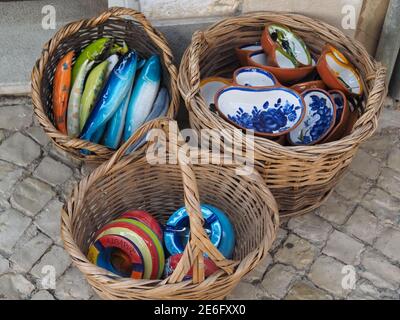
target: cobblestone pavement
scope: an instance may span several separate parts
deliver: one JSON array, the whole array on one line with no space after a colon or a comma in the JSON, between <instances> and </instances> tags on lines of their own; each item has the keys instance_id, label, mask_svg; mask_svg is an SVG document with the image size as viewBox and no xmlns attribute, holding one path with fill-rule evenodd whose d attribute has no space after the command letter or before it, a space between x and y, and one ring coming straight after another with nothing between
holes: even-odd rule
<instances>
[{"instance_id":1,"label":"cobblestone pavement","mask_svg":"<svg viewBox=\"0 0 400 320\"><path fill-rule=\"evenodd\" d=\"M311 214L294 218L283 224L269 256L250 274L243 280L228 298L237 299L400 299L400 293L400 129L400 112L387 107L382 114L378 133L361 147L350 169L326 204ZM42 130L34 120L29 98L0 98L0 299L98 299L77 268L72 266L69 256L64 250L59 234L60 222L60 210L64 196L69 194L74 182L91 170L54 148ZM43 290L43 284L49 284L48 264L54 266L56 273L55 289ZM354 273L356 277L355 288L343 290L342 281L347 289Z\"/></svg>"}]
</instances>

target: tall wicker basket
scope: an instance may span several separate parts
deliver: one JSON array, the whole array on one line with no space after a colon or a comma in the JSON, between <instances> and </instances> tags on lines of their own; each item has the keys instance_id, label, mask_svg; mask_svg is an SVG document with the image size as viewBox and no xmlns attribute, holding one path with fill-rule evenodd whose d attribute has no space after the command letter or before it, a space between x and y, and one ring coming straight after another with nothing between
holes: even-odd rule
<instances>
[{"instance_id":1,"label":"tall wicker basket","mask_svg":"<svg viewBox=\"0 0 400 320\"><path fill-rule=\"evenodd\" d=\"M200 79L213 75L231 75L234 69L239 67L234 48L241 45L258 41L266 23L275 22L286 25L299 34L314 52L320 52L324 44L328 42L338 47L359 69L364 81L365 93L359 105L362 115L356 123L351 134L338 141L314 146L284 147L272 141L259 137L255 137L255 159L258 170L278 202L282 218L306 213L318 207L326 200L357 152L359 145L373 134L377 127L378 119L386 95L385 76L385 68L372 59L360 43L346 36L339 30L323 22L297 14L280 14L272 12L258 12L223 20L213 25L203 32L199 31L194 34L191 42L182 59L178 81L178 85L189 113L191 126L198 130L206 128L224 129L231 133L235 128L208 108L199 93Z\"/></svg>"},{"instance_id":2,"label":"tall wicker basket","mask_svg":"<svg viewBox=\"0 0 400 320\"><path fill-rule=\"evenodd\" d=\"M179 104L179 92L177 86L177 70L173 63L173 55L164 36L150 25L143 14L131 9L114 7L93 18L72 22L63 27L45 44L42 52L33 69L31 78L32 84L32 100L36 117L46 133L58 147L65 150L74 157L86 161L101 162L110 158L115 151L104 146L75 138L70 137L60 132L54 125L53 119L52 92L54 74L59 59L72 49L78 52L92 41L101 37L107 36L115 38L118 42L125 41L131 49L137 50L140 55L147 57L153 54L159 54L163 65L163 83L168 89L171 99L167 117L175 118ZM92 151L92 155L84 155L79 151L83 148Z\"/></svg>"},{"instance_id":3,"label":"tall wicker basket","mask_svg":"<svg viewBox=\"0 0 400 320\"><path fill-rule=\"evenodd\" d=\"M164 119L143 125L132 138L114 154L110 160L104 163L76 186L69 201L65 205L62 212L62 236L66 250L70 253L73 261L97 293L104 299L222 299L230 292L245 274L252 270L267 253L275 237L279 222L278 205L256 171L253 176L237 176L234 165L193 165L181 160L184 148L177 148L179 156L173 156L168 147L167 156L179 160L174 164L150 165L145 156L137 153L123 157L127 149L148 130L156 127L166 129L171 125L177 124ZM87 251L96 231L125 211L133 209L143 209L152 213L160 222L165 223L170 214L185 204L190 220L190 239L181 260L172 275L163 280L136 280L118 277L90 263L86 257ZM203 203L215 205L225 211L234 225L236 240L233 260L227 260L211 243L203 228L203 219L200 212L200 198ZM221 270L204 279L203 252L207 254ZM184 281L182 279L193 265L193 279ZM178 145L176 139L168 138L173 150Z\"/></svg>"}]
</instances>

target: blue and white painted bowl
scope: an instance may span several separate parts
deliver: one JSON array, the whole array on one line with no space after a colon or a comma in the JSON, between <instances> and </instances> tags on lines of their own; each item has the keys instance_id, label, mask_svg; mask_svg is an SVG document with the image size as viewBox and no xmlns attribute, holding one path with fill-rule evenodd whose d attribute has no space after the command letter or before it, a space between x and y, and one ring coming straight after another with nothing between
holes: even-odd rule
<instances>
[{"instance_id":1,"label":"blue and white painted bowl","mask_svg":"<svg viewBox=\"0 0 400 320\"><path fill-rule=\"evenodd\" d=\"M234 71L233 78L234 83L242 86L263 87L271 87L279 85L278 81L273 74L260 68L256 67L242 67Z\"/></svg>"},{"instance_id":2,"label":"blue and white painted bowl","mask_svg":"<svg viewBox=\"0 0 400 320\"><path fill-rule=\"evenodd\" d=\"M305 109L303 100L299 94L290 89L282 87L273 87L271 88L261 87L229 86L218 91L215 97L215 105L220 115L226 120L235 126L241 129L254 130L255 135L266 137L274 137L283 135L293 130L299 125L305 114Z\"/></svg>"},{"instance_id":3,"label":"blue and white painted bowl","mask_svg":"<svg viewBox=\"0 0 400 320\"><path fill-rule=\"evenodd\" d=\"M306 114L299 126L289 133L288 138L291 143L295 145L312 145L318 143L326 137L334 126L336 117L336 107L332 97L327 91L320 89L310 89L303 92L302 94L306 107Z\"/></svg>"},{"instance_id":4,"label":"blue and white painted bowl","mask_svg":"<svg viewBox=\"0 0 400 320\"><path fill-rule=\"evenodd\" d=\"M345 135L350 115L349 104L347 98L343 92L339 90L332 90L328 92L332 97L336 106L336 117L334 126L328 135L323 141L325 143L335 141L341 139Z\"/></svg>"}]
</instances>

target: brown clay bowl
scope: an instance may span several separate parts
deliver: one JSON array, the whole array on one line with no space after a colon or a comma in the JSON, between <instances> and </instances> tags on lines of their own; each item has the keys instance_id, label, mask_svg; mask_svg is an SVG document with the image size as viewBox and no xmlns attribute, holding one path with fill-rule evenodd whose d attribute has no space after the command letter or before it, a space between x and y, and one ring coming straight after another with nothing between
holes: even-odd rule
<instances>
[{"instance_id":1,"label":"brown clay bowl","mask_svg":"<svg viewBox=\"0 0 400 320\"><path fill-rule=\"evenodd\" d=\"M328 135L323 141L323 143L333 142L340 139L345 136L349 118L351 112L349 106L348 101L345 95L342 91L338 90L331 90L329 92L333 99L335 103L336 107L336 118L334 127Z\"/></svg>"},{"instance_id":2,"label":"brown clay bowl","mask_svg":"<svg viewBox=\"0 0 400 320\"><path fill-rule=\"evenodd\" d=\"M245 66L247 63L247 56L248 54L253 52L262 50L263 49L261 45L262 44L256 43L254 44L246 44L235 48L236 55L242 66Z\"/></svg>"},{"instance_id":3,"label":"brown clay bowl","mask_svg":"<svg viewBox=\"0 0 400 320\"><path fill-rule=\"evenodd\" d=\"M305 90L318 88L321 89L326 90L327 87L326 87L325 83L321 80L314 80L316 81L311 81L299 83L292 86L290 88L300 93L304 92Z\"/></svg>"},{"instance_id":4,"label":"brown clay bowl","mask_svg":"<svg viewBox=\"0 0 400 320\"><path fill-rule=\"evenodd\" d=\"M309 50L303 40L288 28L282 25L274 23L268 23L265 27L261 37L261 44L265 52L270 58L270 65L276 67L285 68L294 66L296 68L310 66L312 63L312 57Z\"/></svg>"},{"instance_id":5,"label":"brown clay bowl","mask_svg":"<svg viewBox=\"0 0 400 320\"><path fill-rule=\"evenodd\" d=\"M293 68L282 68L271 66L268 56L262 51L258 51L247 54L247 65L258 67L270 72L275 75L279 82L283 84L287 84L299 81L304 78L311 73L315 69L315 65L305 67Z\"/></svg>"},{"instance_id":6,"label":"brown clay bowl","mask_svg":"<svg viewBox=\"0 0 400 320\"><path fill-rule=\"evenodd\" d=\"M317 70L321 78L330 89L343 91L346 95L359 96L363 94L363 86L361 78L357 70L343 54L332 46L328 44L324 49L317 63Z\"/></svg>"}]
</instances>

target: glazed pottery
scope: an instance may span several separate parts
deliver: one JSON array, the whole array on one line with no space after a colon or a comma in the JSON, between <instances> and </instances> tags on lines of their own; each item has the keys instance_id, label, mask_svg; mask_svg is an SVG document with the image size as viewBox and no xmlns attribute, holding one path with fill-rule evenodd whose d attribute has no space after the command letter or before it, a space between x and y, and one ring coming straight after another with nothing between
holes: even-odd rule
<instances>
[{"instance_id":1,"label":"glazed pottery","mask_svg":"<svg viewBox=\"0 0 400 320\"><path fill-rule=\"evenodd\" d=\"M303 92L306 90L311 89L321 89L325 90L327 88L325 84L322 80L316 80L314 81L304 82L296 84L290 87L292 89L301 94Z\"/></svg>"},{"instance_id":2,"label":"glazed pottery","mask_svg":"<svg viewBox=\"0 0 400 320\"><path fill-rule=\"evenodd\" d=\"M243 67L236 70L233 75L233 83L244 86L261 87L270 87L275 86L279 84L274 75L260 68L254 67Z\"/></svg>"},{"instance_id":3,"label":"glazed pottery","mask_svg":"<svg viewBox=\"0 0 400 320\"><path fill-rule=\"evenodd\" d=\"M53 110L55 122L56 126L62 133L67 134L67 114L68 102L70 91L71 82L72 62L74 55L74 51L70 51L60 60L57 66L54 78L53 93L52 99L53 105Z\"/></svg>"},{"instance_id":4,"label":"glazed pottery","mask_svg":"<svg viewBox=\"0 0 400 320\"><path fill-rule=\"evenodd\" d=\"M122 277L129 277L135 279L142 279L144 271L144 267L143 258L136 245L131 241L122 236L114 235L105 235L98 239L89 247L88 254L88 260L92 263ZM123 259L128 266L122 269L129 269L127 270L120 270L123 268L117 268L113 262L113 257L116 253L121 256L121 252L124 255Z\"/></svg>"},{"instance_id":5,"label":"glazed pottery","mask_svg":"<svg viewBox=\"0 0 400 320\"><path fill-rule=\"evenodd\" d=\"M200 86L200 93L203 98L208 106L210 106L214 105L214 98L216 93L222 88L232 84L232 81L228 79L220 77L209 77L202 80L201 79Z\"/></svg>"},{"instance_id":6,"label":"glazed pottery","mask_svg":"<svg viewBox=\"0 0 400 320\"><path fill-rule=\"evenodd\" d=\"M350 110L348 104L347 99L343 92L339 90L331 90L329 92L333 99L336 107L336 117L335 124L333 128L326 138L325 138L323 142L330 142L338 140L342 138L345 134L347 126L347 122L349 119L350 114Z\"/></svg>"},{"instance_id":7,"label":"glazed pottery","mask_svg":"<svg viewBox=\"0 0 400 320\"><path fill-rule=\"evenodd\" d=\"M261 68L273 74L277 79L281 83L285 84L295 82L300 80L304 78L312 72L316 68L313 64L310 66L294 68L282 68L271 66L268 56L262 51L253 52L248 54L247 65Z\"/></svg>"},{"instance_id":8,"label":"glazed pottery","mask_svg":"<svg viewBox=\"0 0 400 320\"><path fill-rule=\"evenodd\" d=\"M231 86L222 89L217 93L215 98L217 111L226 120L238 128L254 130L255 135L266 137L271 137L284 135L298 126L304 116L305 112L304 104L300 95L291 89L280 87L268 88L264 88L237 86Z\"/></svg>"},{"instance_id":9,"label":"glazed pottery","mask_svg":"<svg viewBox=\"0 0 400 320\"><path fill-rule=\"evenodd\" d=\"M166 262L164 276L167 277L171 275L176 268L183 254L176 254L169 257ZM205 277L207 277L218 271L219 269L211 259L207 257L204 257L204 271ZM191 267L188 272L184 277L183 280L188 280L192 278L193 272L193 267Z\"/></svg>"},{"instance_id":10,"label":"glazed pottery","mask_svg":"<svg viewBox=\"0 0 400 320\"><path fill-rule=\"evenodd\" d=\"M77 137L80 132L79 122L79 118L81 103L82 93L83 93L86 76L89 72L95 61L86 60L82 65L76 77L75 81L72 86L70 94L68 103L67 116L67 131L69 136L73 137Z\"/></svg>"},{"instance_id":11,"label":"glazed pottery","mask_svg":"<svg viewBox=\"0 0 400 320\"><path fill-rule=\"evenodd\" d=\"M106 235L117 235L125 238L134 243L139 250L143 258L144 270L143 279L157 279L159 271L159 259L157 249L149 236L141 229L128 223L117 222L113 222L104 227L99 235L96 239L97 240L101 238Z\"/></svg>"},{"instance_id":12,"label":"glazed pottery","mask_svg":"<svg viewBox=\"0 0 400 320\"><path fill-rule=\"evenodd\" d=\"M185 207L182 207L171 215L166 224L164 232L164 241L167 251L172 255L183 252L188 241L189 240L190 232L189 218ZM221 224L212 211L201 206L201 209L204 220L204 227L213 245L218 248L222 237L222 228Z\"/></svg>"},{"instance_id":13,"label":"glazed pottery","mask_svg":"<svg viewBox=\"0 0 400 320\"><path fill-rule=\"evenodd\" d=\"M112 38L103 37L92 42L84 48L77 58L73 66L72 71L72 78L71 83L74 83L85 61L89 62L90 61L95 61L105 54L108 51L113 47L114 41Z\"/></svg>"},{"instance_id":14,"label":"glazed pottery","mask_svg":"<svg viewBox=\"0 0 400 320\"><path fill-rule=\"evenodd\" d=\"M283 68L295 68L303 66L310 66L312 63L312 58L309 50L303 40L288 28L279 24L267 24L262 34L261 40L261 44L265 52L270 58L270 65L273 66Z\"/></svg>"},{"instance_id":15,"label":"glazed pottery","mask_svg":"<svg viewBox=\"0 0 400 320\"><path fill-rule=\"evenodd\" d=\"M118 109L131 88L135 77L138 55L133 51L124 56L120 60L113 70L94 107L87 120L81 133L81 139L92 141L95 134L98 130L104 131L107 123L113 116Z\"/></svg>"},{"instance_id":16,"label":"glazed pottery","mask_svg":"<svg viewBox=\"0 0 400 320\"><path fill-rule=\"evenodd\" d=\"M214 206L205 203L202 207L211 211L217 219L221 225L221 229L222 233L220 242L218 246L218 250L223 254L225 258L231 259L234 250L235 240L235 235L234 231L233 226L226 214L222 211Z\"/></svg>"},{"instance_id":17,"label":"glazed pottery","mask_svg":"<svg viewBox=\"0 0 400 320\"><path fill-rule=\"evenodd\" d=\"M126 116L125 125L123 136L123 141L127 141L142 124L150 113L159 89L161 80L161 63L158 55L152 55L146 62L141 71L134 85L129 104Z\"/></svg>"},{"instance_id":18,"label":"glazed pottery","mask_svg":"<svg viewBox=\"0 0 400 320\"><path fill-rule=\"evenodd\" d=\"M133 219L141 222L145 224L156 233L161 242L163 239L163 233L160 225L157 220L153 217L148 212L140 210L133 210L135 211L130 211L123 214L120 218L124 218Z\"/></svg>"},{"instance_id":19,"label":"glazed pottery","mask_svg":"<svg viewBox=\"0 0 400 320\"><path fill-rule=\"evenodd\" d=\"M149 249L153 243L156 249L156 256L152 250L153 260L157 261L158 267L158 272L159 273L155 274L157 268L154 268L152 278L159 279L162 275L164 268L165 259L163 246L161 241L156 233L146 224L142 222L135 219L125 218L120 218L113 221L116 223L128 223L141 229L145 232L147 236L151 238Z\"/></svg>"},{"instance_id":20,"label":"glazed pottery","mask_svg":"<svg viewBox=\"0 0 400 320\"><path fill-rule=\"evenodd\" d=\"M263 49L260 43L255 43L253 44L246 44L236 48L235 49L236 54L241 64L242 65L246 65L247 61L247 55L252 52L257 51L259 51Z\"/></svg>"},{"instance_id":21,"label":"glazed pottery","mask_svg":"<svg viewBox=\"0 0 400 320\"><path fill-rule=\"evenodd\" d=\"M335 123L336 113L336 106L330 94L324 90L320 89L311 89L303 92L302 95L307 111L305 116L299 126L289 133L288 140L295 145L312 145L317 143L324 139L329 133Z\"/></svg>"},{"instance_id":22,"label":"glazed pottery","mask_svg":"<svg viewBox=\"0 0 400 320\"><path fill-rule=\"evenodd\" d=\"M340 90L349 95L361 96L363 92L363 86L360 75L353 65L349 62L347 58L336 49L331 46L327 46L320 57L317 64L317 69L322 79L330 89Z\"/></svg>"},{"instance_id":23,"label":"glazed pottery","mask_svg":"<svg viewBox=\"0 0 400 320\"><path fill-rule=\"evenodd\" d=\"M346 124L345 136L351 134L352 130L360 115L359 111L357 107L357 101L351 97L348 97L347 99L349 110L349 116L347 121Z\"/></svg>"},{"instance_id":24,"label":"glazed pottery","mask_svg":"<svg viewBox=\"0 0 400 320\"><path fill-rule=\"evenodd\" d=\"M323 49L323 52L331 52L337 60L345 64L349 64L350 63L348 59L336 48L332 45L328 44L326 44Z\"/></svg>"},{"instance_id":25,"label":"glazed pottery","mask_svg":"<svg viewBox=\"0 0 400 320\"><path fill-rule=\"evenodd\" d=\"M204 220L204 227L209 237L211 242L221 253L225 257L229 259L232 256L234 247L235 239L233 227L226 215L220 210L210 205L201 205L201 209ZM165 246L171 255L178 254L183 252L189 237L190 231L189 218L185 206L176 211L169 219L165 227L164 238Z\"/></svg>"},{"instance_id":26,"label":"glazed pottery","mask_svg":"<svg viewBox=\"0 0 400 320\"><path fill-rule=\"evenodd\" d=\"M119 107L112 117L107 123L103 139L103 145L111 149L117 149L120 144L125 124L126 115L131 95L132 90L133 82L127 94Z\"/></svg>"},{"instance_id":27,"label":"glazed pottery","mask_svg":"<svg viewBox=\"0 0 400 320\"><path fill-rule=\"evenodd\" d=\"M145 122L147 122L157 118L162 117L166 115L168 110L170 99L169 101L169 97L168 90L164 87L162 87L159 91L156 98L151 110L151 111L145 120Z\"/></svg>"},{"instance_id":28,"label":"glazed pottery","mask_svg":"<svg viewBox=\"0 0 400 320\"><path fill-rule=\"evenodd\" d=\"M106 77L108 69L110 62L106 60L99 64L91 70L86 80L81 100L79 123L80 131L83 129L84 125L98 98L98 96L102 89L107 79Z\"/></svg>"}]
</instances>

